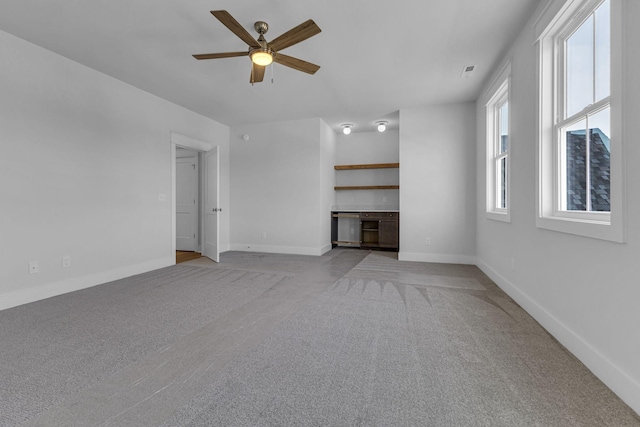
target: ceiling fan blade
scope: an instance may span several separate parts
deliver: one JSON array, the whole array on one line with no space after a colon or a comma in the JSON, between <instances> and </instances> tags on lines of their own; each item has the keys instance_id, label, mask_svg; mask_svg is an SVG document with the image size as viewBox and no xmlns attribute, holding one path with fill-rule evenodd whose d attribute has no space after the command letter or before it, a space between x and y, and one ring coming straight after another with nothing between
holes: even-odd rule
<instances>
[{"instance_id":1,"label":"ceiling fan blade","mask_svg":"<svg viewBox=\"0 0 640 427\"><path fill-rule=\"evenodd\" d=\"M252 47L260 47L260 45L256 39L240 24L225 10L220 10L216 11L211 11L211 13L224 25L241 39L248 45Z\"/></svg>"},{"instance_id":2,"label":"ceiling fan blade","mask_svg":"<svg viewBox=\"0 0 640 427\"><path fill-rule=\"evenodd\" d=\"M274 62L281 64L300 71L310 74L315 74L320 68L320 66L294 57L289 56L279 53L277 53L274 58Z\"/></svg>"},{"instance_id":3,"label":"ceiling fan blade","mask_svg":"<svg viewBox=\"0 0 640 427\"><path fill-rule=\"evenodd\" d=\"M269 43L269 46L276 51L284 49L307 39L321 32L321 29L317 26L313 20L310 19L281 35Z\"/></svg>"},{"instance_id":4,"label":"ceiling fan blade","mask_svg":"<svg viewBox=\"0 0 640 427\"><path fill-rule=\"evenodd\" d=\"M265 70L266 66L261 66L254 63L252 63L252 70L250 78L250 83L262 82L264 78Z\"/></svg>"},{"instance_id":5,"label":"ceiling fan blade","mask_svg":"<svg viewBox=\"0 0 640 427\"><path fill-rule=\"evenodd\" d=\"M212 59L225 58L234 57L247 56L249 52L245 51L241 51L243 52L231 52L221 53L199 54L194 54L193 57L199 60Z\"/></svg>"}]
</instances>

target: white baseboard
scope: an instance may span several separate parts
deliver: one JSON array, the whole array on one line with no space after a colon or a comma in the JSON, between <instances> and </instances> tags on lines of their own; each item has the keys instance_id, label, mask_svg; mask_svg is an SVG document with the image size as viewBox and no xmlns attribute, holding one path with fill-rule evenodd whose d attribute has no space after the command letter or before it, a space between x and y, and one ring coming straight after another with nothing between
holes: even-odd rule
<instances>
[{"instance_id":1,"label":"white baseboard","mask_svg":"<svg viewBox=\"0 0 640 427\"><path fill-rule=\"evenodd\" d=\"M333 247L332 244L328 244L324 246L320 249L320 254L322 255L332 250Z\"/></svg>"},{"instance_id":2,"label":"white baseboard","mask_svg":"<svg viewBox=\"0 0 640 427\"><path fill-rule=\"evenodd\" d=\"M476 258L473 256L438 254L415 253L405 252L398 252L398 260L403 261L426 262L435 263L458 264L463 264L476 265Z\"/></svg>"},{"instance_id":3,"label":"white baseboard","mask_svg":"<svg viewBox=\"0 0 640 427\"><path fill-rule=\"evenodd\" d=\"M0 295L0 310L6 309L75 291L87 288L139 274L173 265L175 265L175 257L164 257L158 259L134 265L65 280L16 291Z\"/></svg>"},{"instance_id":4,"label":"white baseboard","mask_svg":"<svg viewBox=\"0 0 640 427\"><path fill-rule=\"evenodd\" d=\"M256 252L297 255L304 255L319 256L325 253L326 246L321 248L311 247L298 247L284 246L266 245L244 244L230 244L232 251Z\"/></svg>"},{"instance_id":5,"label":"white baseboard","mask_svg":"<svg viewBox=\"0 0 640 427\"><path fill-rule=\"evenodd\" d=\"M540 305L479 258L476 265L518 304L574 355L604 383L628 405L637 413L640 414L640 384L595 348Z\"/></svg>"}]
</instances>

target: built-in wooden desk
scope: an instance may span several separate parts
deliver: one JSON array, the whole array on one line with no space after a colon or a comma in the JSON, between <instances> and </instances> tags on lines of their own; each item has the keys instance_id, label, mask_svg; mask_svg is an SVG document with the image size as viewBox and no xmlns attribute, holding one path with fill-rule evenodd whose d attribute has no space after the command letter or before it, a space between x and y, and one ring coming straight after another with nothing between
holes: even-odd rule
<instances>
[{"instance_id":1,"label":"built-in wooden desk","mask_svg":"<svg viewBox=\"0 0 640 427\"><path fill-rule=\"evenodd\" d=\"M399 211L369 210L360 211L358 210L335 210L331 212L332 218L332 246L355 247L370 249L382 249L399 251ZM359 236L355 239L339 239L339 218L350 220L358 224Z\"/></svg>"}]
</instances>

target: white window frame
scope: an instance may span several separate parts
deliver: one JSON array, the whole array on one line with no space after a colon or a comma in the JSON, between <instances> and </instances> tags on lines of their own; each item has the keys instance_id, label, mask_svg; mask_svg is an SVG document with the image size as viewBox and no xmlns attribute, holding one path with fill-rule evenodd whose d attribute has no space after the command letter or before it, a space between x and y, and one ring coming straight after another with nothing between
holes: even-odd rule
<instances>
[{"instance_id":1,"label":"white window frame","mask_svg":"<svg viewBox=\"0 0 640 427\"><path fill-rule=\"evenodd\" d=\"M569 211L560 209L562 199L561 146L558 131L560 125L565 124L567 120L560 122L562 115L560 109L563 104L562 84L559 78L563 70L561 51L566 34L576 29L604 0L568 0L554 15L545 10L548 16L542 16L535 25L546 25L545 30L540 32L537 42L538 76L538 116L537 191L538 195L536 225L540 228L594 238L624 243L625 217L624 149L622 100L624 87L622 50L624 41L622 34L623 2L611 0L611 49L610 96L593 106L594 110L601 109L607 105L611 107L610 164L610 212L591 212Z\"/></svg>"},{"instance_id":2,"label":"white window frame","mask_svg":"<svg viewBox=\"0 0 640 427\"><path fill-rule=\"evenodd\" d=\"M511 117L510 86L511 64L507 62L487 92L491 97L485 106L486 116L486 218L506 222L511 222L510 210L511 200L510 190L511 172L511 163L512 140L510 128ZM506 152L500 153L500 146L499 109L505 102L509 103L508 124L507 125L509 138ZM501 171L500 162L502 158L506 158L507 173L506 192L506 208L499 207L501 189L499 175Z\"/></svg>"}]
</instances>

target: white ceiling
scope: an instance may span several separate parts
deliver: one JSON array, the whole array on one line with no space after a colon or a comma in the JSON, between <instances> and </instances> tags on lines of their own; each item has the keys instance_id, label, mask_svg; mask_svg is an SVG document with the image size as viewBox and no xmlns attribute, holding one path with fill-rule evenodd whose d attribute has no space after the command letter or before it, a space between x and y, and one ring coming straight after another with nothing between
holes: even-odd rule
<instances>
[{"instance_id":1,"label":"white ceiling","mask_svg":"<svg viewBox=\"0 0 640 427\"><path fill-rule=\"evenodd\" d=\"M0 29L225 124L231 125L320 117L337 130L345 122L355 123L355 130L372 130L375 120L387 119L397 126L398 110L432 104L472 101L476 99L484 81L540 0L407 0L392 2L385 0L326 0L322 1L278 0L210 1L196 0L0 0ZM191 54L247 50L247 46L208 12L220 9L228 10L252 35L254 21L265 20L270 27L266 37L268 41L310 18L322 29L321 33L282 52L322 66L313 76L276 64L272 67L275 82L271 83L271 66L266 70L264 83L249 85L250 59L243 57L197 61ZM460 78L463 66L476 65L476 73L469 79Z\"/></svg>"}]
</instances>

